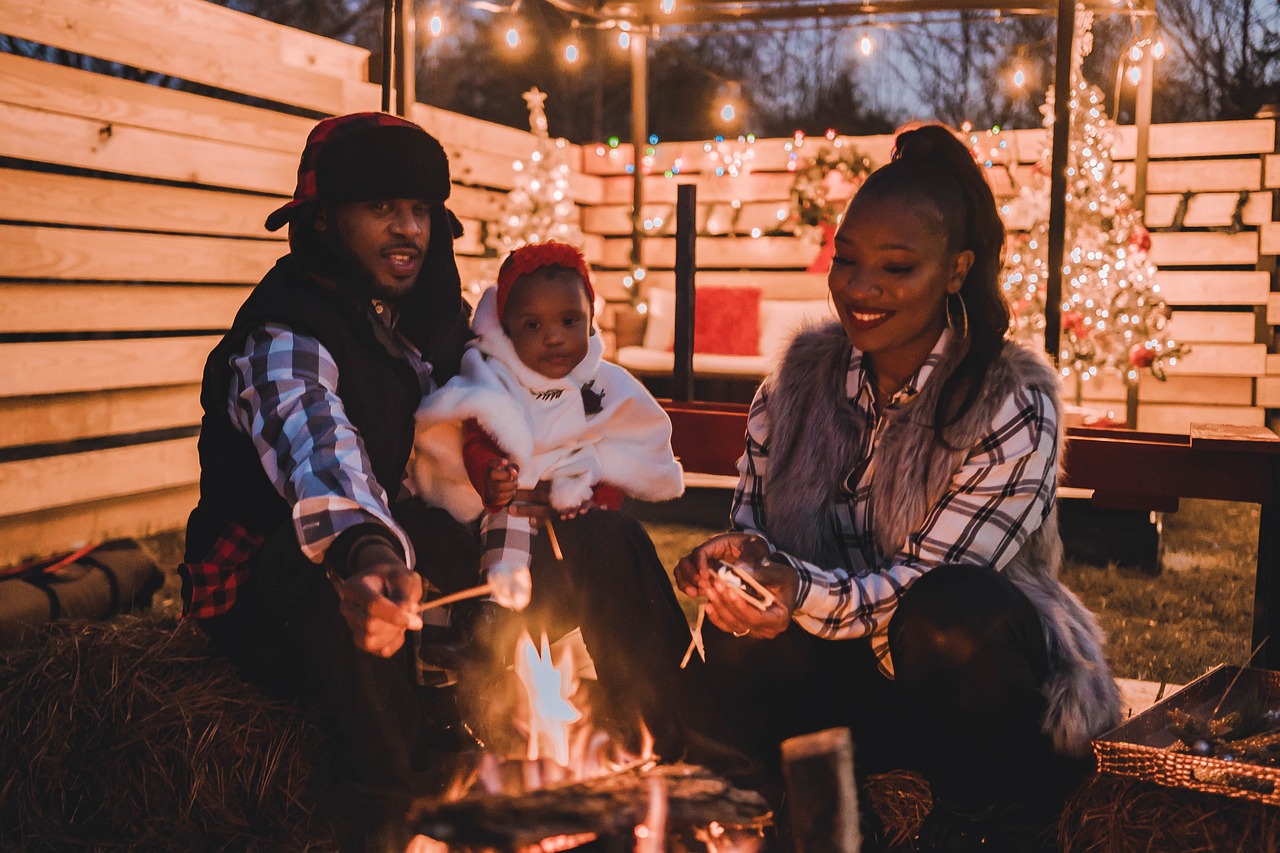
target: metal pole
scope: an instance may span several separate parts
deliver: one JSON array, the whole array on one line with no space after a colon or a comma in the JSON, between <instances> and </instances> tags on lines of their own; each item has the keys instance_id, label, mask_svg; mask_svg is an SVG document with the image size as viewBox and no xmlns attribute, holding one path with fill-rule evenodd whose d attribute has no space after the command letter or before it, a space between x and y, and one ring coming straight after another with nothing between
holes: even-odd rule
<instances>
[{"instance_id":1,"label":"metal pole","mask_svg":"<svg viewBox=\"0 0 1280 853\"><path fill-rule=\"evenodd\" d=\"M633 148L632 229L631 261L633 269L642 267L642 242L644 238L643 219L643 183L644 179L642 167L644 151L648 143L647 118L648 105L647 90L647 38L645 34L633 30L631 34L631 135Z\"/></svg>"},{"instance_id":2,"label":"metal pole","mask_svg":"<svg viewBox=\"0 0 1280 853\"><path fill-rule=\"evenodd\" d=\"M396 0L384 0L382 38L381 111L390 113L392 97L396 32L395 21Z\"/></svg>"},{"instance_id":3,"label":"metal pole","mask_svg":"<svg viewBox=\"0 0 1280 853\"><path fill-rule=\"evenodd\" d=\"M1135 98L1135 121L1136 135L1134 208L1145 215L1148 175L1149 146L1155 64L1151 49L1156 29L1156 18L1154 12L1154 0L1151 14L1141 18L1141 38L1148 42L1140 63L1141 76Z\"/></svg>"},{"instance_id":4,"label":"metal pole","mask_svg":"<svg viewBox=\"0 0 1280 853\"><path fill-rule=\"evenodd\" d=\"M1072 48L1075 20L1075 0L1058 0L1056 53L1055 58L1055 93L1047 256L1047 275L1045 301L1045 350L1056 364L1060 350L1063 261L1065 256L1066 178L1070 115Z\"/></svg>"},{"instance_id":5,"label":"metal pole","mask_svg":"<svg viewBox=\"0 0 1280 853\"><path fill-rule=\"evenodd\" d=\"M694 345L695 311L696 237L697 228L696 211L696 184L682 184L677 186L675 277L675 323L672 398L678 401L691 401L694 397L693 351Z\"/></svg>"},{"instance_id":6,"label":"metal pole","mask_svg":"<svg viewBox=\"0 0 1280 853\"><path fill-rule=\"evenodd\" d=\"M396 63L398 73L396 95L396 114L409 119L416 96L416 19L413 0L398 0L398 20L396 28Z\"/></svg>"}]
</instances>

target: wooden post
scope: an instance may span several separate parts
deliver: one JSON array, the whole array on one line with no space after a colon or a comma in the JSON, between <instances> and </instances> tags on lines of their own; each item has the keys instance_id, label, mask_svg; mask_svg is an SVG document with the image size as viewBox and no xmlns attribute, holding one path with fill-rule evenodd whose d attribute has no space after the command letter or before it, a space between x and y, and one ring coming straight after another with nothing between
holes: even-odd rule
<instances>
[{"instance_id":1,"label":"wooden post","mask_svg":"<svg viewBox=\"0 0 1280 853\"><path fill-rule=\"evenodd\" d=\"M682 184L677 187L675 279L675 323L672 399L689 402L694 396L693 352L694 346L695 313L696 235L697 230L696 211L696 184Z\"/></svg>"},{"instance_id":2,"label":"wooden post","mask_svg":"<svg viewBox=\"0 0 1280 853\"><path fill-rule=\"evenodd\" d=\"M1141 19L1141 36L1148 41L1139 65L1141 76L1136 92L1134 119L1136 132L1134 208L1146 216L1145 205L1147 193L1150 130L1155 66L1152 47L1156 29L1155 0L1152 0L1152 11Z\"/></svg>"},{"instance_id":3,"label":"wooden post","mask_svg":"<svg viewBox=\"0 0 1280 853\"><path fill-rule=\"evenodd\" d=\"M798 736L783 741L781 745L784 778L790 807L793 839L797 853L857 853L861 848L860 817L854 772L852 740L848 728L836 728Z\"/></svg>"},{"instance_id":4,"label":"wooden post","mask_svg":"<svg viewBox=\"0 0 1280 853\"><path fill-rule=\"evenodd\" d=\"M644 178L642 167L645 149L648 143L647 116L647 36L633 28L631 32L631 95L632 99L631 128L633 151L632 215L631 220L632 245L630 255L633 273L643 265L642 244L644 238L643 219L644 194L643 190ZM640 283L636 281L632 286L639 287Z\"/></svg>"},{"instance_id":5,"label":"wooden post","mask_svg":"<svg viewBox=\"0 0 1280 853\"><path fill-rule=\"evenodd\" d=\"M396 45L397 84L396 91L396 115L409 118L416 98L416 20L413 0L397 0Z\"/></svg>"},{"instance_id":6,"label":"wooden post","mask_svg":"<svg viewBox=\"0 0 1280 853\"><path fill-rule=\"evenodd\" d=\"M395 48L396 40L396 6L397 0L384 0L382 36L382 51L381 108L382 112L391 112Z\"/></svg>"},{"instance_id":7,"label":"wooden post","mask_svg":"<svg viewBox=\"0 0 1280 853\"><path fill-rule=\"evenodd\" d=\"M1045 302L1045 348L1051 360L1056 364L1059 356L1061 329L1061 311L1066 209L1066 172L1069 138L1072 50L1075 20L1075 0L1058 0L1057 27L1057 41L1055 59L1055 93L1047 257L1047 271Z\"/></svg>"}]
</instances>

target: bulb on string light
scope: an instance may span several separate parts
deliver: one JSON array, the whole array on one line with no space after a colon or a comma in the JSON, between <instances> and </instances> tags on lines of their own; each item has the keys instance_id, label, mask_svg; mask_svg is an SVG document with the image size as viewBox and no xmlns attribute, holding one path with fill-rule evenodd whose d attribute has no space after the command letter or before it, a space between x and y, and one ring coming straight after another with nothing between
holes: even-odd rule
<instances>
[{"instance_id":1,"label":"bulb on string light","mask_svg":"<svg viewBox=\"0 0 1280 853\"><path fill-rule=\"evenodd\" d=\"M563 54L565 62L569 64L576 64L580 57L580 52L579 47L575 40L570 39L565 45Z\"/></svg>"},{"instance_id":2,"label":"bulb on string light","mask_svg":"<svg viewBox=\"0 0 1280 853\"><path fill-rule=\"evenodd\" d=\"M1131 65L1126 74L1127 79L1129 80L1131 84L1136 85L1140 82L1142 76L1141 69L1136 65Z\"/></svg>"},{"instance_id":3,"label":"bulb on string light","mask_svg":"<svg viewBox=\"0 0 1280 853\"><path fill-rule=\"evenodd\" d=\"M1129 51L1129 57L1132 62L1139 62L1143 56L1143 49L1141 44L1134 44Z\"/></svg>"},{"instance_id":4,"label":"bulb on string light","mask_svg":"<svg viewBox=\"0 0 1280 853\"><path fill-rule=\"evenodd\" d=\"M428 30L432 38L437 37L443 32L443 20L441 15L437 14L433 14L430 18L428 24Z\"/></svg>"},{"instance_id":5,"label":"bulb on string light","mask_svg":"<svg viewBox=\"0 0 1280 853\"><path fill-rule=\"evenodd\" d=\"M875 51L875 44L870 35L864 32L859 41L859 52L865 57L869 57Z\"/></svg>"},{"instance_id":6,"label":"bulb on string light","mask_svg":"<svg viewBox=\"0 0 1280 853\"><path fill-rule=\"evenodd\" d=\"M1152 56L1157 60L1162 59L1165 54L1165 48L1162 41L1157 40L1152 47Z\"/></svg>"},{"instance_id":7,"label":"bulb on string light","mask_svg":"<svg viewBox=\"0 0 1280 853\"><path fill-rule=\"evenodd\" d=\"M629 49L631 42L631 37L629 32L623 31L619 33L618 42L619 47L623 49Z\"/></svg>"},{"instance_id":8,"label":"bulb on string light","mask_svg":"<svg viewBox=\"0 0 1280 853\"><path fill-rule=\"evenodd\" d=\"M520 43L520 33L518 27L513 23L508 27L504 38L505 42L510 49L515 49L519 47Z\"/></svg>"},{"instance_id":9,"label":"bulb on string light","mask_svg":"<svg viewBox=\"0 0 1280 853\"><path fill-rule=\"evenodd\" d=\"M673 12L675 4L674 0L662 0L660 7L663 12L670 15Z\"/></svg>"},{"instance_id":10,"label":"bulb on string light","mask_svg":"<svg viewBox=\"0 0 1280 853\"><path fill-rule=\"evenodd\" d=\"M720 110L720 116L723 121L730 122L734 119L736 112L732 103L725 103Z\"/></svg>"},{"instance_id":11,"label":"bulb on string light","mask_svg":"<svg viewBox=\"0 0 1280 853\"><path fill-rule=\"evenodd\" d=\"M1021 89L1025 87L1027 80L1026 72L1020 67L1016 67L1012 76L1012 80L1013 84L1016 88Z\"/></svg>"}]
</instances>

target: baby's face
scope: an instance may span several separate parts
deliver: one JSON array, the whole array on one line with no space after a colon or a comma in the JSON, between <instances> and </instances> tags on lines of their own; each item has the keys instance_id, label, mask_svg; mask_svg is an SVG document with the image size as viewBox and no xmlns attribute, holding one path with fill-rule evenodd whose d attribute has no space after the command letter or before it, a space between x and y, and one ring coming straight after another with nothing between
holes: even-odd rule
<instances>
[{"instance_id":1,"label":"baby's face","mask_svg":"<svg viewBox=\"0 0 1280 853\"><path fill-rule=\"evenodd\" d=\"M543 376L553 379L565 378L587 355L591 325L589 304L584 283L578 273L559 267L544 267L519 278L513 285L505 303L502 324L518 356L525 365Z\"/></svg>"}]
</instances>

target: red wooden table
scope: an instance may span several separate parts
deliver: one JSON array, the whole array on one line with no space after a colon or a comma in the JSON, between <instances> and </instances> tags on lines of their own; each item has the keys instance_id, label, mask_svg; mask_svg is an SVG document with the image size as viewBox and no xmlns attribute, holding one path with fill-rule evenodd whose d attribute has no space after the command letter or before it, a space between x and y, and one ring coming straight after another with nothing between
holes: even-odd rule
<instances>
[{"instance_id":1,"label":"red wooden table","mask_svg":"<svg viewBox=\"0 0 1280 853\"><path fill-rule=\"evenodd\" d=\"M1280 438L1265 428L1193 424L1189 435L1156 434L1117 429L1068 428L1064 456L1064 486L1093 490L1092 503L1101 508L1175 511L1182 497L1258 503L1261 507L1251 648L1262 647L1254 664L1280 670ZM743 451L747 405L663 400L673 424L673 448L689 473L736 476L736 461ZM1279 638L1262 645L1266 637Z\"/></svg>"}]
</instances>

